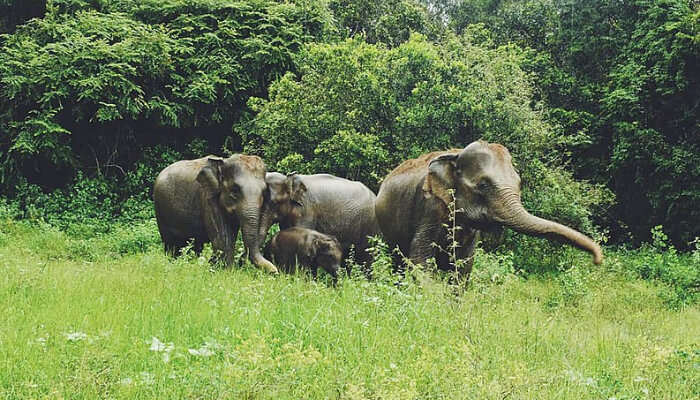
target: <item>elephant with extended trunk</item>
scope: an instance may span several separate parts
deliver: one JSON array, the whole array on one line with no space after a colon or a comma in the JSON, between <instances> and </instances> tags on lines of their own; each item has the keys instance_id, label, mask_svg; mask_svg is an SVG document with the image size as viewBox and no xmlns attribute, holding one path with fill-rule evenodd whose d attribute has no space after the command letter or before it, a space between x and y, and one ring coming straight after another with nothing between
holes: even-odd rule
<instances>
[{"instance_id":1,"label":"elephant with extended trunk","mask_svg":"<svg viewBox=\"0 0 700 400\"><path fill-rule=\"evenodd\" d=\"M380 187L376 203L376 215L383 234L391 248L397 246L414 263L422 263L434 256L440 269L449 269L449 260L445 253L437 248L434 243L445 249L448 244L446 226L450 220L450 203L454 200L454 224L459 227L453 235L458 245L456 252L457 258L466 260L464 269L459 272L468 278L472 265L472 257L479 230L502 226L508 227L518 232L560 240L592 253L594 264L602 263L602 253L600 247L588 237L564 225L534 216L527 212L521 202L521 180L513 166L511 156L503 145L478 141L470 144L465 148L434 152L402 163L387 176Z\"/></svg>"},{"instance_id":2,"label":"elephant with extended trunk","mask_svg":"<svg viewBox=\"0 0 700 400\"><path fill-rule=\"evenodd\" d=\"M185 245L188 239L194 239L195 250L200 250L205 242L211 242L214 249L222 252L226 265L231 265L234 257L234 247L239 228L242 232L243 242L250 259L255 265L269 272L277 273L276 267L262 255L260 249L262 240L259 236L262 209L267 191L265 180L266 168L262 160L258 156L235 155L226 159L210 156L194 160L185 160L176 162L165 168L158 176L155 182L153 196L158 227L167 253L175 253Z\"/></svg>"},{"instance_id":3,"label":"elephant with extended trunk","mask_svg":"<svg viewBox=\"0 0 700 400\"><path fill-rule=\"evenodd\" d=\"M375 216L374 203L376 195L362 183L341 178L328 174L303 175L294 173L287 176L273 172L266 175L266 180L270 194L270 200L266 205L263 215L263 222L260 236L264 237L272 224L279 221L280 229L285 229L296 226L312 229L322 233L336 237L341 244L346 258L351 246L355 245L355 259L362 264L367 264L370 258L366 251L368 244L368 236L379 235L379 229Z\"/></svg>"}]
</instances>

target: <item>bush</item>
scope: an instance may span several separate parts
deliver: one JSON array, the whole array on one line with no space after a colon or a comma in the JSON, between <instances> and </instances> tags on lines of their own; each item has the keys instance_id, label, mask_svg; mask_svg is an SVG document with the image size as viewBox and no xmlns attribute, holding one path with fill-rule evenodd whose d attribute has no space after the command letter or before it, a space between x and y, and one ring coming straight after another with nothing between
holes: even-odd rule
<instances>
[{"instance_id":1,"label":"bush","mask_svg":"<svg viewBox=\"0 0 700 400\"><path fill-rule=\"evenodd\" d=\"M696 303L700 298L700 240L696 239L691 245L694 245L694 250L686 254L680 253L669 242L668 236L664 232L662 226L657 226L651 231L652 243L648 243L636 250L627 251L623 253L628 259L629 271L636 276L643 279L657 281L663 284L660 295L666 304L673 308L677 308Z\"/></svg>"},{"instance_id":2,"label":"bush","mask_svg":"<svg viewBox=\"0 0 700 400\"><path fill-rule=\"evenodd\" d=\"M294 67L292 57L308 40L325 38L332 31L328 9L307 1L281 3L269 0L238 2L211 0L199 2L180 0L134 2L125 0L117 2L56 0L46 18L34 20L3 39L0 51L0 147L0 186L10 189L22 175L46 187L60 187L61 178L94 165L98 171L103 164L120 164L129 170L141 148L160 143L184 143L198 136L209 137L220 145L251 95L266 96L268 83Z\"/></svg>"},{"instance_id":3,"label":"bush","mask_svg":"<svg viewBox=\"0 0 700 400\"><path fill-rule=\"evenodd\" d=\"M86 238L111 231L118 223L139 223L155 217L152 199L152 189L155 178L161 170L171 163L183 158L183 154L164 146L157 146L145 149L143 157L135 164L133 170L122 174L108 175L99 174L93 177L87 177L80 170L68 187L46 193L37 185L24 181L17 185L12 199L0 199L0 218L39 220L61 229L75 237ZM203 145L199 143L194 147Z\"/></svg>"}]
</instances>

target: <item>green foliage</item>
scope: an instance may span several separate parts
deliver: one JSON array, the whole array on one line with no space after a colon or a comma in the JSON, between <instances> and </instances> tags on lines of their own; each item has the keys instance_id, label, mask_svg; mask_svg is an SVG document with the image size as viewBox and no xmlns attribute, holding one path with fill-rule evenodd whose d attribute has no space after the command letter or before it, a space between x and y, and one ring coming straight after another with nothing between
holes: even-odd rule
<instances>
[{"instance_id":1,"label":"green foliage","mask_svg":"<svg viewBox=\"0 0 700 400\"><path fill-rule=\"evenodd\" d=\"M390 47L394 47L408 40L412 32L421 33L431 38L437 38L443 29L440 23L431 17L426 8L418 2L410 0L387 0L383 1L361 0L330 0L329 7L332 11L341 30L349 37L361 36L370 43L382 43Z\"/></svg>"},{"instance_id":2,"label":"green foliage","mask_svg":"<svg viewBox=\"0 0 700 400\"><path fill-rule=\"evenodd\" d=\"M700 154L700 105L697 101L697 95L700 91L700 76L696 70L700 60L700 10L686 2L665 0L651 4L639 2L640 9L635 26L629 32L630 41L622 48L614 66L611 70L609 88L601 100L603 113L612 135L611 161L609 167L613 179L612 186L620 195L621 204L633 204L643 199L642 203L621 213L628 219L643 218L645 223L637 223L634 229L647 231L655 225L662 224L670 228L669 233L675 243L683 247L700 233L700 210L696 207L700 200L700 166L697 161Z\"/></svg>"},{"instance_id":3,"label":"green foliage","mask_svg":"<svg viewBox=\"0 0 700 400\"><path fill-rule=\"evenodd\" d=\"M474 263L473 270L469 280L469 285L474 285L480 288L491 285L498 284L503 284L510 280L518 279L518 275L523 272L520 270L516 270L516 266L512 252L486 252L481 248L476 248L474 256Z\"/></svg>"},{"instance_id":4,"label":"green foliage","mask_svg":"<svg viewBox=\"0 0 700 400\"><path fill-rule=\"evenodd\" d=\"M592 221L604 227L612 242L648 240L652 226L663 224L674 247L684 251L700 232L700 180L699 81L695 66L700 64L700 10L693 0L574 1L568 0L390 0L386 1L306 0L70 0L26 1L0 0L0 32L10 32L0 36L0 190L13 198L27 190L31 199L56 189L67 194L78 180L102 181L119 194L103 206L113 209L103 214L143 220L151 215L147 191L157 170L141 162L148 148L194 158L210 153L246 151L265 156L272 170L310 172L327 171L363 181L375 190L386 172L403 160L425 151L460 146L480 137L509 146L526 181L525 204L536 213L594 233ZM515 250L514 256L536 270L541 255L562 249L522 237L537 253ZM16 208L25 215L38 214L19 199ZM600 185L614 191L618 202ZM97 219L96 210L84 214Z\"/></svg>"},{"instance_id":5,"label":"green foliage","mask_svg":"<svg viewBox=\"0 0 700 400\"><path fill-rule=\"evenodd\" d=\"M154 177L166 166L186 156L193 156L188 151L183 154L161 146L157 146L146 150L142 159L135 163L132 171L123 175L99 175L89 178L79 171L69 186L46 193L37 185L23 181L15 187L15 197L11 200L3 199L0 208L0 218L15 219L22 218L34 221L40 221L82 238L89 239L96 235L112 231L120 223L128 223L137 224L155 217L151 195ZM193 147L202 146L195 143Z\"/></svg>"},{"instance_id":6,"label":"green foliage","mask_svg":"<svg viewBox=\"0 0 700 400\"><path fill-rule=\"evenodd\" d=\"M551 297L546 300L546 305L550 307L555 307L564 305L578 307L585 296L590 294L589 283L590 278L587 273L580 268L574 267L557 276L555 280L559 286L559 290L553 293Z\"/></svg>"},{"instance_id":7,"label":"green foliage","mask_svg":"<svg viewBox=\"0 0 700 400\"><path fill-rule=\"evenodd\" d=\"M669 241L668 237L664 232L662 226L656 226L651 230L652 243L643 245L640 249L629 251L625 253L629 259L630 271L639 278L659 281L667 286L662 286L659 293L667 305L674 308L678 308L696 303L700 298L700 240L694 240L695 249L687 254L679 253Z\"/></svg>"},{"instance_id":8,"label":"green foliage","mask_svg":"<svg viewBox=\"0 0 700 400\"><path fill-rule=\"evenodd\" d=\"M381 177L375 174L374 164L385 164L389 157L387 151L381 144L377 136L370 134L360 134L355 131L349 131L339 130L331 137L323 141L313 151L319 162L316 164L321 171L334 171L340 176L364 182L378 181Z\"/></svg>"},{"instance_id":9,"label":"green foliage","mask_svg":"<svg viewBox=\"0 0 700 400\"><path fill-rule=\"evenodd\" d=\"M313 2L282 3L261 0L245 2L215 1L195 2L182 0L137 2L123 1L114 3L58 0L52 3L50 16L26 25L13 34L6 37L0 50L0 184L7 185L43 158L49 162L43 168L49 170L58 166L70 171L95 161L97 154L89 153L103 143L114 144L115 153L126 161L134 161L124 143L139 144L165 141L163 130L190 129L231 125L251 95L265 95L268 83L286 71L294 68L291 57L307 40L324 38L332 33L329 12Z\"/></svg>"}]
</instances>

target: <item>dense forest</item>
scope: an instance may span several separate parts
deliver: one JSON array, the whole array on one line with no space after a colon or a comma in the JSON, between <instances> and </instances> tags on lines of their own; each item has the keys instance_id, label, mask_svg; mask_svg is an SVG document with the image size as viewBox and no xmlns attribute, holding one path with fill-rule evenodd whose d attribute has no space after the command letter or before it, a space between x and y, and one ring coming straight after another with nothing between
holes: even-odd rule
<instances>
[{"instance_id":1,"label":"dense forest","mask_svg":"<svg viewBox=\"0 0 700 400\"><path fill-rule=\"evenodd\" d=\"M105 232L113 221L152 218L151 187L158 170L178 159L238 152L261 155L269 170L331 173L362 181L375 190L384 175L403 160L431 150L463 146L479 138L505 144L511 151L525 182L524 201L536 214L552 217L611 243L635 246L650 239L652 228L660 225L675 246L685 250L700 233L700 37L700 6L691 0L522 0L389 0L385 1L349 0L69 0L27 1L1 0L0 13L0 206L14 218L41 218L66 230L79 223Z\"/></svg>"}]
</instances>

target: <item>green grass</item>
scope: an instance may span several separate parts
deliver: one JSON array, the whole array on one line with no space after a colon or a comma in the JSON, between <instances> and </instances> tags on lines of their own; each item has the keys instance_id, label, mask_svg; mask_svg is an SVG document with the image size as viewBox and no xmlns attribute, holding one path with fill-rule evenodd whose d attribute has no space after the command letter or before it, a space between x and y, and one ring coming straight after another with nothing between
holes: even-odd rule
<instances>
[{"instance_id":1,"label":"green grass","mask_svg":"<svg viewBox=\"0 0 700 400\"><path fill-rule=\"evenodd\" d=\"M691 399L700 397L700 309L695 303L670 308L662 295L667 285L637 278L625 271L625 253L611 254L602 269L592 266L585 255L571 257L572 268L558 274L518 276L508 258L479 253L470 289L460 294L432 274L417 273L402 287L395 286L393 277L380 269L375 280L344 279L336 289L301 275L268 276L249 267L212 271L204 256L169 259L162 254L152 222L93 238L75 238L49 227L0 220L0 398L93 398L368 399L610 399Z\"/></svg>"}]
</instances>

